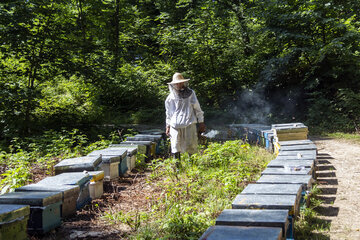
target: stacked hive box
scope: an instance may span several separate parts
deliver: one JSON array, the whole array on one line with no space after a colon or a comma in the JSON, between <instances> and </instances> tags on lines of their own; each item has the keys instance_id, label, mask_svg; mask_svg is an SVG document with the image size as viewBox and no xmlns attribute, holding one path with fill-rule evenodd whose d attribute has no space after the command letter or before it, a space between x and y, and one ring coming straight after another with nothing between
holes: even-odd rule
<instances>
[{"instance_id":1,"label":"stacked hive box","mask_svg":"<svg viewBox=\"0 0 360 240\"><path fill-rule=\"evenodd\" d=\"M82 208L87 204L91 202L89 187L91 176L88 174L81 172L73 172L69 173L64 173L54 176L45 178L37 183L38 185L51 186L61 186L65 185L78 186L79 188L79 193L76 197L76 207L78 210ZM58 188L61 189L61 187Z\"/></svg>"},{"instance_id":2,"label":"stacked hive box","mask_svg":"<svg viewBox=\"0 0 360 240\"><path fill-rule=\"evenodd\" d=\"M232 239L236 236L236 239L293 239L293 229L295 217L299 214L300 206L306 206L304 199L307 192L311 190L312 185L315 174L316 147L311 141L307 139L307 127L300 123L293 124L282 124L272 125L272 130L266 130L252 131L264 137L264 144L267 149L271 149L273 143L275 150L277 147L278 156L270 162L260 178L255 184L249 184L234 200L232 206L233 210L225 210L220 215L216 221L216 226L210 227L203 235L200 239ZM257 140L260 137L252 137Z\"/></svg>"},{"instance_id":3,"label":"stacked hive box","mask_svg":"<svg viewBox=\"0 0 360 240\"><path fill-rule=\"evenodd\" d=\"M110 149L106 148L108 149L97 150L92 152L87 156L95 156L100 155L106 158L109 157L119 157L120 159L120 163L118 166L118 175L121 176L125 175L127 172L129 168L127 160L127 150L125 149Z\"/></svg>"},{"instance_id":4,"label":"stacked hive box","mask_svg":"<svg viewBox=\"0 0 360 240\"><path fill-rule=\"evenodd\" d=\"M62 194L57 192L12 192L0 196L0 204L11 204L30 205L30 216L28 222L28 231L34 233L38 233L42 234L47 232L61 225L61 214Z\"/></svg>"},{"instance_id":5,"label":"stacked hive box","mask_svg":"<svg viewBox=\"0 0 360 240\"><path fill-rule=\"evenodd\" d=\"M76 185L51 185L38 183L36 184L32 184L28 185L15 189L16 192L59 192L62 194L62 198L61 217L64 218L72 215L76 213L76 204L80 191L80 187Z\"/></svg>"},{"instance_id":6,"label":"stacked hive box","mask_svg":"<svg viewBox=\"0 0 360 240\"><path fill-rule=\"evenodd\" d=\"M95 199L100 198L103 194L103 187L104 171L91 171L87 173L91 176L91 178L89 188L90 199Z\"/></svg>"}]
</instances>

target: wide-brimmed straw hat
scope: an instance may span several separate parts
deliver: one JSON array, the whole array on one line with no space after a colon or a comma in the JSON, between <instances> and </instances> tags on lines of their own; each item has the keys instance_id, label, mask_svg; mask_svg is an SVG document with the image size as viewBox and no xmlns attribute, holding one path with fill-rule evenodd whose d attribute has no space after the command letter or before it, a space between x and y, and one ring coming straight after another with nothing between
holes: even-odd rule
<instances>
[{"instance_id":1,"label":"wide-brimmed straw hat","mask_svg":"<svg viewBox=\"0 0 360 240\"><path fill-rule=\"evenodd\" d=\"M169 84L175 84L183 82L186 82L190 80L191 79L185 79L182 75L181 73L175 73L172 78L172 82L168 83Z\"/></svg>"}]
</instances>

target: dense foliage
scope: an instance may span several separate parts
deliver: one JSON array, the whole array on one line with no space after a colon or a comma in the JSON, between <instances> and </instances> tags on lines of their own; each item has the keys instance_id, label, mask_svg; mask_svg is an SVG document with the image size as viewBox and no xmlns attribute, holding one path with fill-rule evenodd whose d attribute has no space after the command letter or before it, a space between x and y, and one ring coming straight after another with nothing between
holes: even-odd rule
<instances>
[{"instance_id":1,"label":"dense foliage","mask_svg":"<svg viewBox=\"0 0 360 240\"><path fill-rule=\"evenodd\" d=\"M163 102L167 92L166 82L170 81L173 73L178 71L191 78L191 87L195 89L203 107L208 110L207 119L218 116L217 112L221 112L232 121L306 121L310 125L336 130L358 131L360 122L360 77L360 2L356 0L278 0L262 1L208 0L86 0L5 0L0 2L0 137L5 140L63 126L76 127L92 124L128 122L134 123L144 122L163 123Z\"/></svg>"}]
</instances>

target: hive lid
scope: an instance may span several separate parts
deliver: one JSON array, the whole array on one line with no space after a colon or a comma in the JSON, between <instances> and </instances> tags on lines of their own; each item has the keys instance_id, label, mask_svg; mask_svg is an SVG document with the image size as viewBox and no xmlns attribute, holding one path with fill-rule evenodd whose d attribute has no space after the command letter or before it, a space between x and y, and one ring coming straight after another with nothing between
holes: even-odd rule
<instances>
[{"instance_id":1,"label":"hive lid","mask_svg":"<svg viewBox=\"0 0 360 240\"><path fill-rule=\"evenodd\" d=\"M199 240L233 240L237 239L256 240L262 239L263 240L278 240L282 239L282 228L266 227L248 227L230 226L226 226L216 225L208 228L205 233L201 236Z\"/></svg>"},{"instance_id":2,"label":"hive lid","mask_svg":"<svg viewBox=\"0 0 360 240\"><path fill-rule=\"evenodd\" d=\"M102 163L113 163L120 162L121 158L122 157L118 156L102 155Z\"/></svg>"},{"instance_id":3,"label":"hive lid","mask_svg":"<svg viewBox=\"0 0 360 240\"><path fill-rule=\"evenodd\" d=\"M315 160L316 158L316 156L310 155L304 155L298 154L296 155L285 156L283 155L279 155L274 159L277 160Z\"/></svg>"},{"instance_id":4,"label":"hive lid","mask_svg":"<svg viewBox=\"0 0 360 240\"><path fill-rule=\"evenodd\" d=\"M297 140L285 141L281 141L277 142L281 145L279 146L288 146L299 145L310 144L314 144L313 141L312 141L308 139L304 140Z\"/></svg>"},{"instance_id":5,"label":"hive lid","mask_svg":"<svg viewBox=\"0 0 360 240\"><path fill-rule=\"evenodd\" d=\"M271 161L270 161L267 166L268 167L275 167L294 168L303 168L301 167L309 168L313 168L315 160L288 160L276 159Z\"/></svg>"},{"instance_id":6,"label":"hive lid","mask_svg":"<svg viewBox=\"0 0 360 240\"><path fill-rule=\"evenodd\" d=\"M299 154L305 156L311 156L316 158L317 154L316 155L316 150L300 150L296 151L280 151L278 155L279 156L298 156Z\"/></svg>"},{"instance_id":7,"label":"hive lid","mask_svg":"<svg viewBox=\"0 0 360 240\"><path fill-rule=\"evenodd\" d=\"M291 168L278 168L268 167L270 168L266 168L262 173L262 175L310 175L312 171L311 168L304 168L306 167L298 168L295 167Z\"/></svg>"},{"instance_id":8,"label":"hive lid","mask_svg":"<svg viewBox=\"0 0 360 240\"><path fill-rule=\"evenodd\" d=\"M86 156L74 158L66 159L62 160L62 161L55 165L55 170L57 171L76 170L81 170L79 171L86 170L93 170L100 164L102 160L100 155L95 155L93 156Z\"/></svg>"},{"instance_id":9,"label":"hive lid","mask_svg":"<svg viewBox=\"0 0 360 240\"><path fill-rule=\"evenodd\" d=\"M38 182L37 184L48 185L77 185L81 187L82 186L89 181L90 181L91 177L90 175L83 172L73 172L69 173L63 173L55 176L49 177L46 178Z\"/></svg>"},{"instance_id":10,"label":"hive lid","mask_svg":"<svg viewBox=\"0 0 360 240\"><path fill-rule=\"evenodd\" d=\"M280 151L294 151L311 150L317 150L317 148L315 144L304 144L300 145L294 145L284 146L280 146Z\"/></svg>"},{"instance_id":11,"label":"hive lid","mask_svg":"<svg viewBox=\"0 0 360 240\"><path fill-rule=\"evenodd\" d=\"M113 149L105 148L107 149L97 150L96 150L87 155L90 156L94 156L98 155L107 156L119 156L121 160L125 158L127 154L127 150L125 149Z\"/></svg>"},{"instance_id":12,"label":"hive lid","mask_svg":"<svg viewBox=\"0 0 360 240\"><path fill-rule=\"evenodd\" d=\"M28 205L23 205L5 204L0 204L0 225L9 222L11 222L17 219L21 218L30 214L30 206Z\"/></svg>"},{"instance_id":13,"label":"hive lid","mask_svg":"<svg viewBox=\"0 0 360 240\"><path fill-rule=\"evenodd\" d=\"M163 135L159 134L158 135L152 134L138 134L133 137L142 137L152 139L149 141L158 141L162 139L163 137Z\"/></svg>"},{"instance_id":14,"label":"hive lid","mask_svg":"<svg viewBox=\"0 0 360 240\"><path fill-rule=\"evenodd\" d=\"M104 171L89 171L88 174L92 177L91 182L96 182L101 180L104 179Z\"/></svg>"},{"instance_id":15,"label":"hive lid","mask_svg":"<svg viewBox=\"0 0 360 240\"><path fill-rule=\"evenodd\" d=\"M111 147L109 148L110 150L125 149L127 150L127 154L128 156L132 156L136 154L138 149L139 148L135 145L131 145L127 146L125 145L121 145L118 147Z\"/></svg>"},{"instance_id":16,"label":"hive lid","mask_svg":"<svg viewBox=\"0 0 360 240\"><path fill-rule=\"evenodd\" d=\"M23 204L33 206L45 206L62 201L62 193L58 192L12 192L2 195L0 195L0 204Z\"/></svg>"},{"instance_id":17,"label":"hive lid","mask_svg":"<svg viewBox=\"0 0 360 240\"><path fill-rule=\"evenodd\" d=\"M312 176L310 175L263 175L258 179L257 183L262 183L267 184L265 183L276 184L300 184L306 187L310 186L312 181Z\"/></svg>"},{"instance_id":18,"label":"hive lid","mask_svg":"<svg viewBox=\"0 0 360 240\"><path fill-rule=\"evenodd\" d=\"M62 194L63 199L79 194L80 189L78 185L56 185L42 184L36 183L38 184L31 184L20 187L15 189L15 192L61 192Z\"/></svg>"},{"instance_id":19,"label":"hive lid","mask_svg":"<svg viewBox=\"0 0 360 240\"><path fill-rule=\"evenodd\" d=\"M156 135L138 135L131 137L127 137L126 141L146 141L159 142L157 141L161 140L162 136L156 137Z\"/></svg>"},{"instance_id":20,"label":"hive lid","mask_svg":"<svg viewBox=\"0 0 360 240\"><path fill-rule=\"evenodd\" d=\"M301 192L302 186L301 184L248 184L244 189L241 194L262 194L267 195L265 194L274 195L297 195Z\"/></svg>"},{"instance_id":21,"label":"hive lid","mask_svg":"<svg viewBox=\"0 0 360 240\"><path fill-rule=\"evenodd\" d=\"M282 227L285 229L288 222L288 214L289 214L288 210L261 210L239 209L225 209L218 217L216 220L216 225L220 225L243 226L257 226L278 227Z\"/></svg>"},{"instance_id":22,"label":"hive lid","mask_svg":"<svg viewBox=\"0 0 360 240\"><path fill-rule=\"evenodd\" d=\"M297 196L295 195L275 195L253 194L249 194L251 195L244 194L240 193L242 194L237 195L234 200L232 204L232 208L235 209L253 209L251 208L260 209L285 209L291 211L289 212L293 212L296 206Z\"/></svg>"},{"instance_id":23,"label":"hive lid","mask_svg":"<svg viewBox=\"0 0 360 240\"><path fill-rule=\"evenodd\" d=\"M128 140L122 143L127 144L133 144L142 145L151 146L153 143L153 141L130 141Z\"/></svg>"}]
</instances>

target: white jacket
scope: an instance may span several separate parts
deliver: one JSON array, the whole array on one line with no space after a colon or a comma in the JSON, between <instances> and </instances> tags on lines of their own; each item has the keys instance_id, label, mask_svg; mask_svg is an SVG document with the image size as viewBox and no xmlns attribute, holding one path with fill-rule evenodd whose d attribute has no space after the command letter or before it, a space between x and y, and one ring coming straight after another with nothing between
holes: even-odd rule
<instances>
[{"instance_id":1,"label":"white jacket","mask_svg":"<svg viewBox=\"0 0 360 240\"><path fill-rule=\"evenodd\" d=\"M186 98L182 98L178 96L173 92L170 93L165 101L166 115L166 125L175 128L184 128L188 126L193 123L200 122L204 121L203 111L202 111L198 100L194 91L192 90L192 94Z\"/></svg>"}]
</instances>

